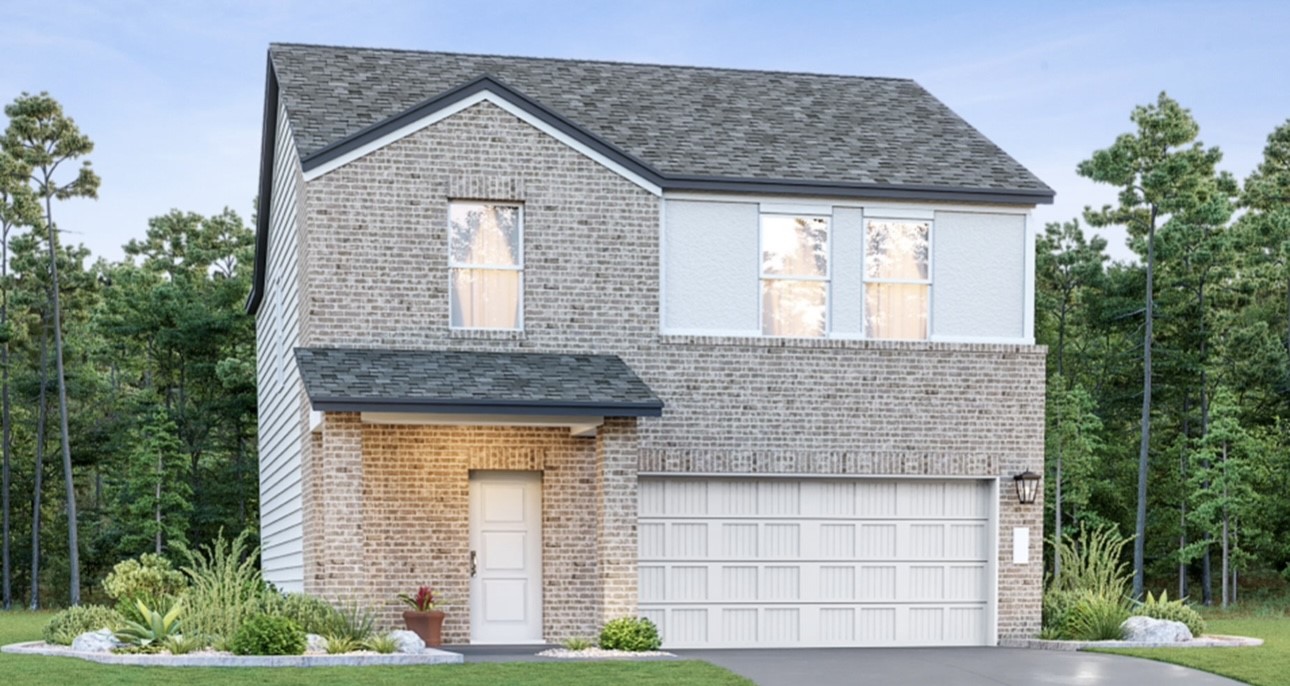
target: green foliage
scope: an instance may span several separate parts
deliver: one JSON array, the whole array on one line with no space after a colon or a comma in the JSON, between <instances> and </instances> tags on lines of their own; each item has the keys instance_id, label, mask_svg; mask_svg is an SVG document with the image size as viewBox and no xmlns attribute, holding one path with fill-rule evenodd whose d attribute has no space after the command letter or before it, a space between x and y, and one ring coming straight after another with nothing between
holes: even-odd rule
<instances>
[{"instance_id":1,"label":"green foliage","mask_svg":"<svg viewBox=\"0 0 1290 686\"><path fill-rule=\"evenodd\" d=\"M588 649L593 645L590 639L583 637L571 637L564 640L562 644L565 649L572 651L580 651Z\"/></svg>"},{"instance_id":2,"label":"green foliage","mask_svg":"<svg viewBox=\"0 0 1290 686\"><path fill-rule=\"evenodd\" d=\"M398 643L388 634L377 634L368 638L362 645L363 648L381 654L391 654L396 652L398 648Z\"/></svg>"},{"instance_id":3,"label":"green foliage","mask_svg":"<svg viewBox=\"0 0 1290 686\"><path fill-rule=\"evenodd\" d=\"M143 617L137 614L137 601L142 601L148 608L171 604L184 593L187 587L187 581L183 573L174 569L168 559L152 553L145 553L138 558L126 560L116 564L101 584L108 596L117 602L117 610L124 616L136 622L144 621Z\"/></svg>"},{"instance_id":4,"label":"green foliage","mask_svg":"<svg viewBox=\"0 0 1290 686\"><path fill-rule=\"evenodd\" d=\"M1058 634L1064 639L1089 641L1108 640L1120 640L1123 636L1121 625L1130 615L1124 599L1115 599L1088 592L1080 594L1070 609Z\"/></svg>"},{"instance_id":5,"label":"green foliage","mask_svg":"<svg viewBox=\"0 0 1290 686\"><path fill-rule=\"evenodd\" d=\"M363 646L363 642L356 641L349 637L345 636L330 636L326 638L326 652L329 654L342 654L357 651Z\"/></svg>"},{"instance_id":6,"label":"green foliage","mask_svg":"<svg viewBox=\"0 0 1290 686\"><path fill-rule=\"evenodd\" d=\"M1047 631L1054 632L1056 637L1060 637L1069 616L1072 608L1084 593L1079 591L1049 589L1044 593L1042 608L1042 628Z\"/></svg>"},{"instance_id":7,"label":"green foliage","mask_svg":"<svg viewBox=\"0 0 1290 686\"><path fill-rule=\"evenodd\" d=\"M290 618L302 627L307 634L327 635L340 635L347 623L345 615L323 599L299 593L272 596L266 608L266 613Z\"/></svg>"},{"instance_id":8,"label":"green foliage","mask_svg":"<svg viewBox=\"0 0 1290 686\"><path fill-rule=\"evenodd\" d=\"M1129 582L1129 564L1122 559L1122 553L1129 540L1125 538L1112 526L1097 526L1091 530L1081 523L1078 539L1067 534L1053 542L1062 561L1062 576L1053 582L1052 589L1091 594L1116 602L1126 596Z\"/></svg>"},{"instance_id":9,"label":"green foliage","mask_svg":"<svg viewBox=\"0 0 1290 686\"><path fill-rule=\"evenodd\" d=\"M357 644L361 644L372 636L375 623L375 615L371 609L356 602L343 603L336 611L335 623L322 635L347 639Z\"/></svg>"},{"instance_id":10,"label":"green foliage","mask_svg":"<svg viewBox=\"0 0 1290 686\"><path fill-rule=\"evenodd\" d=\"M239 626L232 640L230 648L233 653L239 655L302 655L306 648L306 634L295 622L287 618L268 615L258 615L248 619Z\"/></svg>"},{"instance_id":11,"label":"green foliage","mask_svg":"<svg viewBox=\"0 0 1290 686\"><path fill-rule=\"evenodd\" d=\"M161 647L173 655L184 655L201 649L205 647L204 641L199 637L195 635L173 635L168 637L161 642Z\"/></svg>"},{"instance_id":12,"label":"green foliage","mask_svg":"<svg viewBox=\"0 0 1290 686\"><path fill-rule=\"evenodd\" d=\"M621 617L609 621L602 630L599 639L600 647L607 650L619 650L633 652L657 651L661 645L661 640L656 626L648 619L636 617Z\"/></svg>"},{"instance_id":13,"label":"green foliage","mask_svg":"<svg viewBox=\"0 0 1290 686\"><path fill-rule=\"evenodd\" d=\"M125 549L153 548L161 551L166 545L179 546L187 545L186 532L192 507L191 502L192 491L188 477L188 457L177 435L177 426L163 407L158 406L141 418L139 425L131 429L128 435L128 448L123 457L121 468L114 471L112 479L117 499L116 516L134 524L123 533L120 544Z\"/></svg>"},{"instance_id":14,"label":"green foliage","mask_svg":"<svg viewBox=\"0 0 1290 686\"><path fill-rule=\"evenodd\" d=\"M115 631L124 625L125 619L114 609L96 605L81 605L67 608L56 613L42 629L42 639L49 643L60 645L71 645L74 639L81 634L106 629Z\"/></svg>"},{"instance_id":15,"label":"green foliage","mask_svg":"<svg viewBox=\"0 0 1290 686\"><path fill-rule=\"evenodd\" d=\"M136 601L137 614L143 618L143 623L126 620L123 626L115 632L116 638L126 645L144 649L159 648L163 642L179 633L181 616L183 612L183 601L177 601L163 613L150 608L141 601Z\"/></svg>"},{"instance_id":16,"label":"green foliage","mask_svg":"<svg viewBox=\"0 0 1290 686\"><path fill-rule=\"evenodd\" d=\"M185 622L187 630L215 639L217 643L226 642L235 636L243 623L270 608L272 593L263 581L256 563L258 550L248 546L249 532L244 532L231 541L221 535L213 543L198 550L181 550L188 563L181 568L189 578L190 586L187 595L188 615Z\"/></svg>"},{"instance_id":17,"label":"green foliage","mask_svg":"<svg viewBox=\"0 0 1290 686\"><path fill-rule=\"evenodd\" d=\"M1201 615L1181 600L1169 600L1167 591L1162 591L1159 597L1154 597L1151 592L1147 593L1144 601L1136 605L1133 609L1133 615L1180 622L1186 625L1194 637L1198 637L1204 634L1206 627L1205 621Z\"/></svg>"}]
</instances>

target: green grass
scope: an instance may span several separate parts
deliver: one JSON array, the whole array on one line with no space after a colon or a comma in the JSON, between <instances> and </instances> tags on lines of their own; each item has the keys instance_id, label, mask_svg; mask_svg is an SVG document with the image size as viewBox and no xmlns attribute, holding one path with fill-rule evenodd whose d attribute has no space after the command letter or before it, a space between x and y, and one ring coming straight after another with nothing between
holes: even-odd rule
<instances>
[{"instance_id":1,"label":"green grass","mask_svg":"<svg viewBox=\"0 0 1290 686\"><path fill-rule=\"evenodd\" d=\"M617 683L672 685L751 686L751 682L714 665L698 661L542 663L473 663L457 665L398 667L258 668L165 668L98 665L74 658L0 654L0 677L6 686L17 684L92 684L106 686L156 686L182 683L244 685L248 686L309 685L335 686L359 683L390 685L482 686L496 684L530 684L540 686L572 686ZM40 630L50 617L45 613L16 612L0 614L0 644L40 640Z\"/></svg>"},{"instance_id":2,"label":"green grass","mask_svg":"<svg viewBox=\"0 0 1290 686\"><path fill-rule=\"evenodd\" d=\"M1285 686L1290 676L1290 616L1258 616L1223 618L1210 614L1207 618L1207 633L1256 637L1265 640L1264 646L1247 648L1168 648L1104 650L1098 651L1144 658L1186 666L1229 677L1257 686Z\"/></svg>"}]
</instances>

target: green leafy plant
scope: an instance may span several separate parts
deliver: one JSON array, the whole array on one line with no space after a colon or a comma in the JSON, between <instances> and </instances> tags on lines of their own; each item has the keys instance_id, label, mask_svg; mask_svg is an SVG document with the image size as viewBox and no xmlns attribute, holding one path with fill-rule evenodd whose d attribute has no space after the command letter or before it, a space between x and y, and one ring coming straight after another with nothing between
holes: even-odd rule
<instances>
[{"instance_id":1,"label":"green leafy plant","mask_svg":"<svg viewBox=\"0 0 1290 686\"><path fill-rule=\"evenodd\" d=\"M187 654L205 647L204 642L200 637L193 635L176 635L168 637L162 641L161 647L174 655L182 655Z\"/></svg>"},{"instance_id":2,"label":"green leafy plant","mask_svg":"<svg viewBox=\"0 0 1290 686\"><path fill-rule=\"evenodd\" d=\"M144 622L125 621L123 626L115 632L116 639L127 645L143 649L160 648L164 641L178 634L180 626L180 618L184 608L182 602L175 602L164 614L150 608L141 600L135 602L138 615L144 618Z\"/></svg>"},{"instance_id":3,"label":"green leafy plant","mask_svg":"<svg viewBox=\"0 0 1290 686\"><path fill-rule=\"evenodd\" d=\"M1122 624L1130 615L1125 602L1093 593L1084 593L1072 605L1061 629L1061 638L1087 641L1118 640L1123 637Z\"/></svg>"},{"instance_id":4,"label":"green leafy plant","mask_svg":"<svg viewBox=\"0 0 1290 686\"><path fill-rule=\"evenodd\" d=\"M583 637L571 637L564 640L562 645L566 649L572 651L580 651L585 650L591 647L592 643L590 639Z\"/></svg>"},{"instance_id":5,"label":"green leafy plant","mask_svg":"<svg viewBox=\"0 0 1290 686\"><path fill-rule=\"evenodd\" d=\"M126 618L136 622L143 622L146 618L137 615L137 601L141 601L148 607L171 605L175 600L183 595L187 588L187 580L182 572L173 568L170 561L160 555L145 553L138 558L123 561L117 564L104 580L102 585L107 595L117 602L116 609Z\"/></svg>"},{"instance_id":6,"label":"green leafy plant","mask_svg":"<svg viewBox=\"0 0 1290 686\"><path fill-rule=\"evenodd\" d=\"M230 647L233 653L239 655L302 655L306 648L306 634L297 623L288 618L262 614L250 618L242 623L233 637Z\"/></svg>"},{"instance_id":7,"label":"green leafy plant","mask_svg":"<svg viewBox=\"0 0 1290 686\"><path fill-rule=\"evenodd\" d=\"M375 614L368 608L356 602L344 603L336 608L336 616L333 623L322 635L330 637L345 638L359 645L373 635L375 621Z\"/></svg>"},{"instance_id":8,"label":"green leafy plant","mask_svg":"<svg viewBox=\"0 0 1290 686\"><path fill-rule=\"evenodd\" d=\"M326 652L329 654L342 654L357 651L363 644L346 636L330 636L326 638Z\"/></svg>"},{"instance_id":9,"label":"green leafy plant","mask_svg":"<svg viewBox=\"0 0 1290 686\"><path fill-rule=\"evenodd\" d=\"M82 605L67 608L55 614L42 630L42 638L48 643L60 645L71 645L75 638L84 633L107 629L115 632L124 625L125 620L115 609L97 605Z\"/></svg>"},{"instance_id":10,"label":"green leafy plant","mask_svg":"<svg viewBox=\"0 0 1290 686\"><path fill-rule=\"evenodd\" d=\"M187 614L185 625L189 631L211 637L215 647L225 647L244 622L270 609L275 595L264 582L256 563L258 549L251 547L248 542L250 534L248 530L230 541L221 534L209 545L197 550L182 549L187 564L182 567L190 582L186 598Z\"/></svg>"},{"instance_id":11,"label":"green leafy plant","mask_svg":"<svg viewBox=\"0 0 1290 686\"><path fill-rule=\"evenodd\" d=\"M1071 609L1081 596L1081 592L1075 591L1050 589L1044 593L1042 608L1042 629L1056 633L1055 638L1059 638Z\"/></svg>"},{"instance_id":12,"label":"green leafy plant","mask_svg":"<svg viewBox=\"0 0 1290 686\"><path fill-rule=\"evenodd\" d=\"M439 609L442 601L429 586L421 586L415 595L403 594L398 595L399 600L416 612L429 612Z\"/></svg>"},{"instance_id":13,"label":"green leafy plant","mask_svg":"<svg viewBox=\"0 0 1290 686\"><path fill-rule=\"evenodd\" d=\"M1131 539L1123 537L1114 526L1099 526L1090 530L1081 522L1078 539L1068 535L1051 540L1061 560L1062 575L1051 584L1051 589L1089 593L1106 598L1122 598L1126 596L1131 577L1129 563L1123 559L1122 552Z\"/></svg>"},{"instance_id":14,"label":"green leafy plant","mask_svg":"<svg viewBox=\"0 0 1290 686\"><path fill-rule=\"evenodd\" d=\"M649 619L636 617L620 617L608 622L602 630L599 639L600 647L607 650L619 650L633 652L657 651L661 645L661 640L656 626Z\"/></svg>"},{"instance_id":15,"label":"green leafy plant","mask_svg":"<svg viewBox=\"0 0 1290 686\"><path fill-rule=\"evenodd\" d=\"M398 644L393 637L387 634L378 634L371 637L361 645L366 649L381 654L391 654L397 652L398 648Z\"/></svg>"},{"instance_id":16,"label":"green leafy plant","mask_svg":"<svg viewBox=\"0 0 1290 686\"><path fill-rule=\"evenodd\" d=\"M273 596L266 609L266 613L287 617L297 622L307 634L332 635L347 622L342 613L324 599L304 594L293 593Z\"/></svg>"},{"instance_id":17,"label":"green leafy plant","mask_svg":"<svg viewBox=\"0 0 1290 686\"><path fill-rule=\"evenodd\" d=\"M1180 600L1169 600L1167 589L1159 597L1155 597L1148 590L1145 600L1134 607L1132 613L1137 616L1144 616L1156 619L1175 621L1185 624L1195 638L1202 635L1206 628L1206 622L1200 614Z\"/></svg>"}]
</instances>

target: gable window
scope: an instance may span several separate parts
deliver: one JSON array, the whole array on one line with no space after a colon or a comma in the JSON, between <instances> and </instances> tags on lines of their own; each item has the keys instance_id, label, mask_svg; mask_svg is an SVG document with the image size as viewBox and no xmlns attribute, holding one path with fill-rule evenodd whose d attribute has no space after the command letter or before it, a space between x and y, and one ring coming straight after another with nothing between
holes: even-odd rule
<instances>
[{"instance_id":1,"label":"gable window","mask_svg":"<svg viewBox=\"0 0 1290 686\"><path fill-rule=\"evenodd\" d=\"M865 337L878 339L918 340L927 338L931 282L930 277L930 257L931 221L868 219L866 223L864 264L865 296Z\"/></svg>"},{"instance_id":2,"label":"gable window","mask_svg":"<svg viewBox=\"0 0 1290 686\"><path fill-rule=\"evenodd\" d=\"M821 216L762 214L760 230L761 265L761 327L763 335L791 337L823 337L827 331L827 305L829 282L829 217Z\"/></svg>"},{"instance_id":3,"label":"gable window","mask_svg":"<svg viewBox=\"0 0 1290 686\"><path fill-rule=\"evenodd\" d=\"M523 257L522 252L522 209L520 205L480 202L449 202L450 327L461 329L488 329L517 330L522 328Z\"/></svg>"}]
</instances>

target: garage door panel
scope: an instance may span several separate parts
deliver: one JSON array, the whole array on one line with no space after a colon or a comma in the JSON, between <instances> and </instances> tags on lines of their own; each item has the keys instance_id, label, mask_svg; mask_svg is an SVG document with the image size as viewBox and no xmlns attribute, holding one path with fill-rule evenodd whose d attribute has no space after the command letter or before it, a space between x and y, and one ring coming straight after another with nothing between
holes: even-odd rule
<instances>
[{"instance_id":1,"label":"garage door panel","mask_svg":"<svg viewBox=\"0 0 1290 686\"><path fill-rule=\"evenodd\" d=\"M667 479L642 477L639 597L642 615L658 622L667 647L726 646L979 645L991 642L989 488L987 482L917 482L849 480ZM673 488L673 482L688 482L686 486Z\"/></svg>"}]
</instances>

